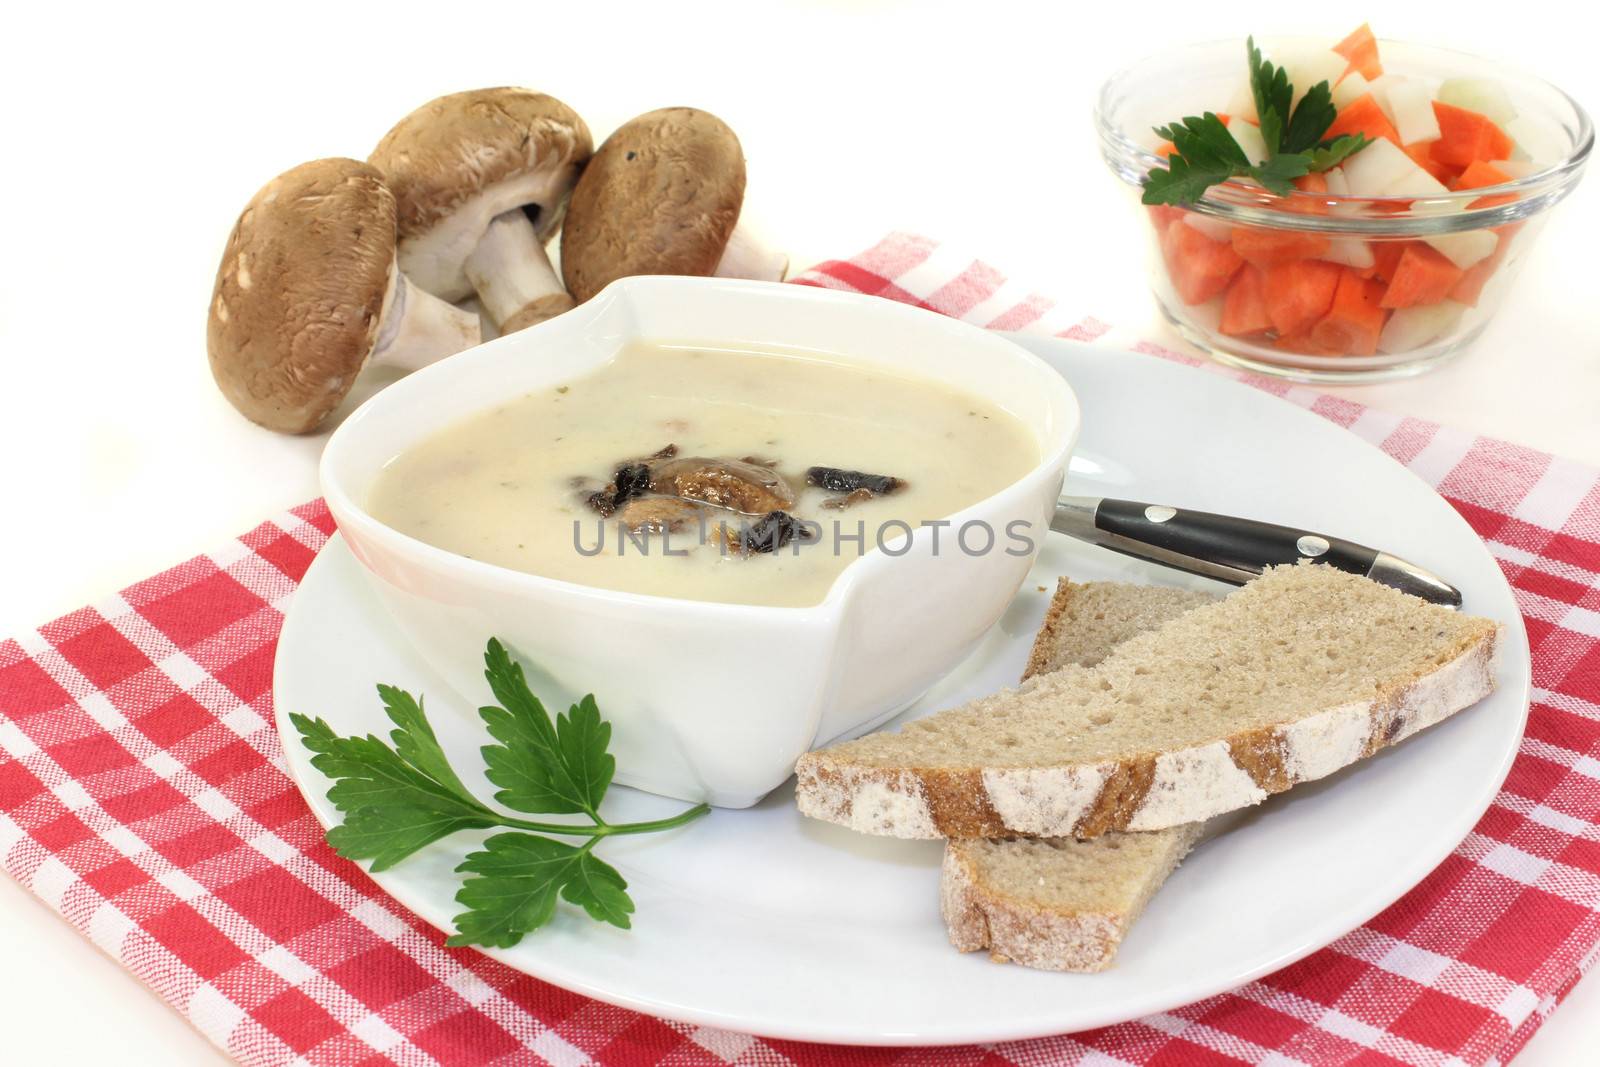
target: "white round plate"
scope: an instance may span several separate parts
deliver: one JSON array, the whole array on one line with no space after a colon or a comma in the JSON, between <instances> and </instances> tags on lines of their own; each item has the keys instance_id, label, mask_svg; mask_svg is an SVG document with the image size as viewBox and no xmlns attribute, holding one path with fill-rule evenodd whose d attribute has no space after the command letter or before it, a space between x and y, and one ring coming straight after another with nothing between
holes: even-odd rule
<instances>
[{"instance_id":1,"label":"white round plate","mask_svg":"<svg viewBox=\"0 0 1600 1067\"><path fill-rule=\"evenodd\" d=\"M670 1019L775 1037L866 1044L934 1044L1017 1039L1102 1026L1199 1000L1286 965L1357 927L1412 887L1461 841L1493 798L1515 754L1526 715L1530 677L1526 638L1510 590L1487 550L1462 519L1424 483L1354 435L1300 408L1224 378L1154 358L1017 336L1069 378L1083 405L1084 426L1067 491L1166 502L1322 529L1390 550L1436 571L1462 588L1466 609L1504 623L1498 692L1479 705L1372 759L1234 817L1224 832L1200 846L1155 898L1107 972L1087 976L1038 972L951 950L937 909L941 844L872 838L800 817L787 787L750 810L720 810L676 832L607 841L601 851L626 877L638 909L630 932L598 924L564 904L553 923L494 956L510 966L579 993ZM286 619L276 661L276 708L291 772L325 825L337 817L286 716L291 710L324 717L341 734L388 731L373 685L383 681L428 695L432 722L457 769L477 768L484 736L474 710L452 701L378 609L348 551L336 537L312 565ZM1052 536L1014 604L975 653L906 714L915 717L1016 683L1057 575L1200 586L1210 583ZM459 878L451 870L477 839L461 834L374 877L382 888L433 925L450 930ZM682 806L617 786L607 801L608 818L657 818ZM493 792L485 780L462 774L485 797ZM605 709L605 679L595 679L597 700Z\"/></svg>"}]
</instances>

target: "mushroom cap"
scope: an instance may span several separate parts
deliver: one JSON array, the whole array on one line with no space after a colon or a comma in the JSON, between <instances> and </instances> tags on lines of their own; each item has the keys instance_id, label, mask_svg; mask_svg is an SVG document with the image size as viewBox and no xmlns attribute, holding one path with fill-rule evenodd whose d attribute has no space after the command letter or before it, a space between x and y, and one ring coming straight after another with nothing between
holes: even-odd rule
<instances>
[{"instance_id":1,"label":"mushroom cap","mask_svg":"<svg viewBox=\"0 0 1600 1067\"><path fill-rule=\"evenodd\" d=\"M614 132L597 151L573 191L561 240L561 262L565 285L576 301L584 302L618 277L643 274L712 275L739 219L745 187L745 164L738 138L726 124L708 112L682 107L656 110L633 119Z\"/></svg>"},{"instance_id":2,"label":"mushroom cap","mask_svg":"<svg viewBox=\"0 0 1600 1067\"><path fill-rule=\"evenodd\" d=\"M415 284L448 300L461 300L473 291L461 267L494 216L516 208L538 208L532 215L537 235L545 241L560 223L566 198L594 149L590 132L579 115L555 97L521 88L501 87L458 92L429 101L402 119L384 136L369 157L396 195L400 241L399 266Z\"/></svg>"},{"instance_id":3,"label":"mushroom cap","mask_svg":"<svg viewBox=\"0 0 1600 1067\"><path fill-rule=\"evenodd\" d=\"M391 285L396 280L396 201L375 168L353 159L331 158L304 163L269 181L247 204L230 234L217 274L208 316L207 345L211 371L223 393L243 415L270 429L297 434L313 430L344 398L374 345Z\"/></svg>"}]
</instances>

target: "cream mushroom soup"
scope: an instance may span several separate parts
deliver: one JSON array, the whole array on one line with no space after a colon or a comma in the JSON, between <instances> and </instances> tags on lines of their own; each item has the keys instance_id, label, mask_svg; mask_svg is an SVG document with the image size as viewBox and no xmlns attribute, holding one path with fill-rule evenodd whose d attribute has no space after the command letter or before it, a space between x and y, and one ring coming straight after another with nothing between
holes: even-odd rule
<instances>
[{"instance_id":1,"label":"cream mushroom soup","mask_svg":"<svg viewBox=\"0 0 1600 1067\"><path fill-rule=\"evenodd\" d=\"M947 518L1019 479L1041 459L1035 435L1018 419L987 401L937 382L781 350L751 352L640 344L625 349L603 367L567 383L529 393L455 424L396 456L379 475L367 506L374 516L404 533L453 553L534 574L600 588L698 600L778 606L818 604L843 569L867 551L897 551L908 529ZM938 526L940 552L1024 550L1027 545L1009 531Z\"/></svg>"}]
</instances>

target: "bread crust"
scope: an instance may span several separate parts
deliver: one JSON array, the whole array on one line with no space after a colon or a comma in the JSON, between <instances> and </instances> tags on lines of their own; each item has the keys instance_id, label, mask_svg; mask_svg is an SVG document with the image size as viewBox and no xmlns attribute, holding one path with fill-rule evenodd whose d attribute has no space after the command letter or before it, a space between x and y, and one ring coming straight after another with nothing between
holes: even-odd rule
<instances>
[{"instance_id":1,"label":"bread crust","mask_svg":"<svg viewBox=\"0 0 1600 1067\"><path fill-rule=\"evenodd\" d=\"M1058 971L1096 972L1106 969L1114 958L1128 924L1117 915L1097 912L1059 912L1030 907L980 884L971 861L954 841L945 850L941 873L941 909L952 946L963 953L988 949L993 962L1013 962L1033 968Z\"/></svg>"},{"instance_id":2,"label":"bread crust","mask_svg":"<svg viewBox=\"0 0 1600 1067\"><path fill-rule=\"evenodd\" d=\"M1091 972L1107 969L1114 960L1121 942L1147 902L1201 835L1201 826L1193 825L1149 834L1146 840L1161 840L1168 847L1162 859L1145 867L1135 896L1120 907L1077 906L1070 903L1044 904L998 882L984 861L985 849L971 839L947 840L941 876L941 909L952 945L962 951L990 950L991 960L1056 971ZM1113 646L1108 645L1097 654L1078 648L1075 655L1063 655L1069 636L1064 630L1074 622L1085 625L1077 610L1079 595L1086 587L1061 578L1034 644L1023 680L1067 664L1092 666ZM999 848L1024 848L1027 842L1013 839ZM1190 610L1169 601L1167 609ZM1137 587L1118 586L1118 590L1146 591ZM1099 783L1089 783L1099 790L1102 799L1106 796ZM1159 625L1159 619L1150 619L1149 626Z\"/></svg>"},{"instance_id":3,"label":"bread crust","mask_svg":"<svg viewBox=\"0 0 1600 1067\"><path fill-rule=\"evenodd\" d=\"M1201 837L1203 827L1194 824L1173 832L1171 853L1166 862L1150 869L1137 897L1126 910L1077 910L1054 908L1023 900L984 880L978 863L961 841L952 840L946 846L941 871L941 910L952 946L965 953L987 949L995 962L1012 962L1035 969L1091 973L1107 969L1113 962L1123 939L1153 895Z\"/></svg>"},{"instance_id":4,"label":"bread crust","mask_svg":"<svg viewBox=\"0 0 1600 1067\"><path fill-rule=\"evenodd\" d=\"M1243 731L1203 745L1099 763L1018 769L974 767L960 768L876 767L838 758L830 749L806 754L797 765L797 802L803 814L865 832L904 838L966 838L1007 836L1093 837L1106 832L1155 830L1200 821L1253 804L1302 782L1316 780L1438 722L1485 697L1493 690L1497 626L1483 619L1438 666L1379 690L1373 699L1325 709L1276 726ZM858 801L870 804L870 812L857 810Z\"/></svg>"},{"instance_id":5,"label":"bread crust","mask_svg":"<svg viewBox=\"0 0 1600 1067\"><path fill-rule=\"evenodd\" d=\"M1060 645L1060 628L1080 585L1065 577L1061 577L1034 642L1022 678L1023 682L1036 675L1048 672L1053 651Z\"/></svg>"}]
</instances>

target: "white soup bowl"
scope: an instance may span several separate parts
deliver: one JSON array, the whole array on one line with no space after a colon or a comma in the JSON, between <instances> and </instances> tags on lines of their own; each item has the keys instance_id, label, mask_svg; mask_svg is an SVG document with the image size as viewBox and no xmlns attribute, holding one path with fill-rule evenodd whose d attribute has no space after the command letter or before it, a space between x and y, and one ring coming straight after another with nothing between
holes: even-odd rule
<instances>
[{"instance_id":1,"label":"white soup bowl","mask_svg":"<svg viewBox=\"0 0 1600 1067\"><path fill-rule=\"evenodd\" d=\"M1000 616L1022 583L1045 536L1080 423L1077 401L1065 380L1037 357L1002 337L924 310L881 299L795 285L679 277L624 278L572 312L432 365L385 389L349 417L327 443L320 467L321 485L337 525L380 599L423 660L473 709L488 699L481 658L488 637L497 636L524 665L534 690L553 712L592 692L612 727L619 782L659 794L731 807L749 806L786 780L799 756L811 748L871 729L903 709L962 660ZM804 607L766 607L649 596L588 587L483 563L430 545L387 526L365 509L376 477L393 458L436 432L506 400L592 372L639 339L727 349L777 347L941 381L994 403L1032 430L1041 459L1006 488L952 516L935 553L933 531L922 527L848 564L820 603ZM956 549L950 532L968 522L986 522L997 534L994 549L975 555Z\"/></svg>"}]
</instances>

